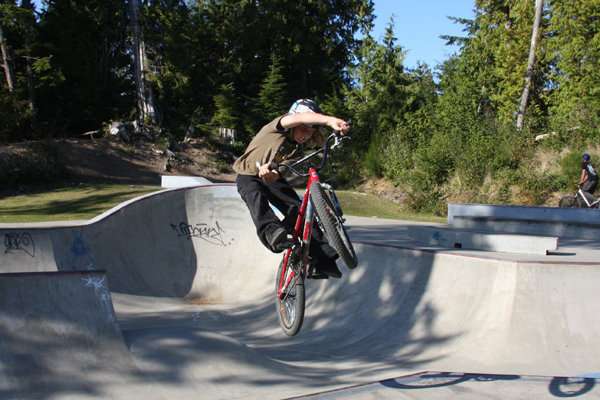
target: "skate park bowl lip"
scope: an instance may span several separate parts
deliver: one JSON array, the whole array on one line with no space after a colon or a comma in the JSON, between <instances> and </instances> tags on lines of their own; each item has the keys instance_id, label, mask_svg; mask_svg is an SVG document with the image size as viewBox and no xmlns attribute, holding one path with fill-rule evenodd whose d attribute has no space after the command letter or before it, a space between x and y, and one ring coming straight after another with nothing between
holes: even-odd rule
<instances>
[{"instance_id":1,"label":"skate park bowl lip","mask_svg":"<svg viewBox=\"0 0 600 400\"><path fill-rule=\"evenodd\" d=\"M388 379L420 371L477 371L483 373L555 376L591 376L598 370L600 325L596 311L599 270L593 265L568 262L545 264L540 257L529 259L484 257L480 251L420 249L356 240L359 266L339 280L308 281L306 324L296 338L286 338L278 328L273 298L274 272L280 256L269 254L259 243L248 213L232 185L211 186L154 193L107 212L94 222L72 227L0 230L5 234L29 233L36 244L18 242L0 257L0 271L28 267L58 271L81 268L106 269L119 324L138 379L158 382L154 398L282 398ZM130 398L132 392L116 385L114 398ZM212 304L191 304L188 299L211 299Z\"/></svg>"}]
</instances>

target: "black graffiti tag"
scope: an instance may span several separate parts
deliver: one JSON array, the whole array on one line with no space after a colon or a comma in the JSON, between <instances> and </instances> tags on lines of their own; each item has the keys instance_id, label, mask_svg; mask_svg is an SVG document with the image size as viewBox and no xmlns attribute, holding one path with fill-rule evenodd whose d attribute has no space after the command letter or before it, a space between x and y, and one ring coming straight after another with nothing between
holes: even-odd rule
<instances>
[{"instance_id":1,"label":"black graffiti tag","mask_svg":"<svg viewBox=\"0 0 600 400\"><path fill-rule=\"evenodd\" d=\"M6 233L4 242L5 244L5 254L8 253L20 251L25 253L32 257L35 257L35 244L32 237L29 233L25 232L26 233Z\"/></svg>"},{"instance_id":2,"label":"black graffiti tag","mask_svg":"<svg viewBox=\"0 0 600 400\"><path fill-rule=\"evenodd\" d=\"M217 220L213 226L205 223L199 223L192 225L185 222L182 222L178 224L170 224L171 228L177 233L178 237L185 237L189 239L194 238L198 238L215 245L224 246L228 246L232 244L233 240L231 238L228 242L225 237L225 231L219 224Z\"/></svg>"}]
</instances>

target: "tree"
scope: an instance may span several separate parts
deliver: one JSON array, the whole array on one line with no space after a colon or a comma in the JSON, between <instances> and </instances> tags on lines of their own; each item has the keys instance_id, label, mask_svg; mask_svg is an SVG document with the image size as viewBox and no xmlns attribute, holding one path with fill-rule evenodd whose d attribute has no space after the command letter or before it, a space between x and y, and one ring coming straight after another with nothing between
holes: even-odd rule
<instances>
[{"instance_id":1,"label":"tree","mask_svg":"<svg viewBox=\"0 0 600 400\"><path fill-rule=\"evenodd\" d=\"M535 15L532 32L530 49L524 86L518 111L516 125L517 129L521 130L523 126L523 120L528 100L535 62L535 56L539 35L539 31L544 1L542 0L536 0L535 7Z\"/></svg>"},{"instance_id":2,"label":"tree","mask_svg":"<svg viewBox=\"0 0 600 400\"><path fill-rule=\"evenodd\" d=\"M548 45L553 68L546 84L548 89L551 108L551 123L554 128L572 137L578 132L587 137L596 139L600 137L600 70L597 65L600 58L600 3L595 0L574 0L566 2L553 0L549 2L551 10Z\"/></svg>"},{"instance_id":3,"label":"tree","mask_svg":"<svg viewBox=\"0 0 600 400\"><path fill-rule=\"evenodd\" d=\"M36 50L37 57L50 57L52 69L59 72L62 79L55 81L53 85L46 85L38 94L40 119L46 122L45 129L46 133L75 134L100 128L103 123L111 119L128 118L135 106L134 97L135 92L130 49L128 42L127 29L128 24L126 4L121 0L76 0L66 1L50 0L40 16L39 29L39 44Z\"/></svg>"},{"instance_id":4,"label":"tree","mask_svg":"<svg viewBox=\"0 0 600 400\"><path fill-rule=\"evenodd\" d=\"M11 92L14 90L13 76L11 68L10 59L8 51L8 46L4 37L2 26L2 22L0 20L0 47L2 58L2 62L5 79L8 90Z\"/></svg>"},{"instance_id":5,"label":"tree","mask_svg":"<svg viewBox=\"0 0 600 400\"><path fill-rule=\"evenodd\" d=\"M235 129L238 127L239 119L237 109L235 89L233 83L222 84L219 91L214 97L215 111L211 120L211 124L213 128L221 128L219 127Z\"/></svg>"},{"instance_id":6,"label":"tree","mask_svg":"<svg viewBox=\"0 0 600 400\"><path fill-rule=\"evenodd\" d=\"M146 54L145 45L140 24L140 8L139 0L129 0L131 29L133 37L132 51L134 56L134 73L136 85L136 96L139 128L143 128L147 124L156 125L155 107L152 92L152 88L148 84L146 76L149 72L148 60Z\"/></svg>"},{"instance_id":7,"label":"tree","mask_svg":"<svg viewBox=\"0 0 600 400\"><path fill-rule=\"evenodd\" d=\"M258 98L259 108L258 113L262 113L266 119L270 120L282 114L289 102L289 97L287 93L287 85L283 75L281 61L277 55L272 55L271 64L267 73L260 87Z\"/></svg>"}]
</instances>

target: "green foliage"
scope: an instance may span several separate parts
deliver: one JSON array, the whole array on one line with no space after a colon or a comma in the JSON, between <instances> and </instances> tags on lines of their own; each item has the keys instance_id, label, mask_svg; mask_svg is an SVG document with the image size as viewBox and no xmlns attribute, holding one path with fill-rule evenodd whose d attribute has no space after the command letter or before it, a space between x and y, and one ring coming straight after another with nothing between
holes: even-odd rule
<instances>
[{"instance_id":1,"label":"green foliage","mask_svg":"<svg viewBox=\"0 0 600 400\"><path fill-rule=\"evenodd\" d=\"M51 65L59 72L50 84L45 83L36 91L37 105L40 120L46 125L47 133L59 130L67 130L78 134L88 130L97 129L101 123L110 119L127 116L132 108L133 90L132 77L128 70L131 64L126 34L128 25L125 2L114 0L75 0L67 2L50 2L40 16L38 39L39 43L36 47L35 57L51 57ZM43 64L38 64L38 71L46 70Z\"/></svg>"},{"instance_id":2,"label":"green foliage","mask_svg":"<svg viewBox=\"0 0 600 400\"><path fill-rule=\"evenodd\" d=\"M284 113L284 111L289 102L289 97L286 89L287 85L283 75L281 61L278 56L273 55L271 59L271 64L265 77L261 84L258 96L258 106L257 113L262 113L267 120L271 120Z\"/></svg>"},{"instance_id":3,"label":"green foliage","mask_svg":"<svg viewBox=\"0 0 600 400\"><path fill-rule=\"evenodd\" d=\"M235 91L233 83L229 83L221 85L219 93L214 96L215 112L211 121L212 127L237 128L239 119L238 116Z\"/></svg>"},{"instance_id":4,"label":"green foliage","mask_svg":"<svg viewBox=\"0 0 600 400\"><path fill-rule=\"evenodd\" d=\"M28 112L27 101L19 99L18 94L10 93L4 89L0 89L0 121L3 121L0 125L0 142L7 142L19 140L20 133L26 130L30 124L31 116L30 112Z\"/></svg>"},{"instance_id":5,"label":"green foliage","mask_svg":"<svg viewBox=\"0 0 600 400\"><path fill-rule=\"evenodd\" d=\"M598 66L600 58L600 2L591 0L575 0L566 2L554 0L550 2L552 9L551 23L550 28L553 34L549 39L550 54L555 67L548 78L552 85L553 89L550 95L553 128L563 132L570 132L577 131L587 138L596 139L600 138L600 70Z\"/></svg>"},{"instance_id":6,"label":"green foliage","mask_svg":"<svg viewBox=\"0 0 600 400\"><path fill-rule=\"evenodd\" d=\"M14 154L6 153L0 153L0 186L5 187L16 187L19 185L46 183L62 180L66 177L66 167L62 162L59 156L57 144L49 142L37 142L32 144L31 148L27 152Z\"/></svg>"},{"instance_id":7,"label":"green foliage","mask_svg":"<svg viewBox=\"0 0 600 400\"><path fill-rule=\"evenodd\" d=\"M404 64L405 50L394 35L394 23L391 19L380 43L372 37L374 14L372 0L274 1L205 0L196 2L151 0L143 2L141 21L148 64L145 73L156 100L165 141L179 140L187 135L211 135L217 127L235 128L241 141L235 145L238 152L268 120L283 113L294 99L305 97L319 99L326 113L352 120L353 142L332 159L330 173L347 185L369 176L384 177L405 188L411 208L442 213L448 200L509 202L512 196L520 201L538 203L547 198L550 190L567 190L575 172L579 150L562 157L559 171L545 172L533 161L536 150L580 149L600 139L600 3L596 0L546 0L524 129L518 132L512 127L523 87L534 13L533 0L475 0L473 20L453 16L451 20L464 25L464 37L443 36L448 42L460 45L459 51L433 70L425 64L409 70ZM99 127L108 120L132 118L135 108L131 21L126 2L111 0L51 1L35 15L31 1L1 1L0 22L11 56L16 88L10 94L4 82L0 87L0 141L61 135L74 136ZM537 148L531 139L540 133L554 133ZM44 175L33 171L26 176Z\"/></svg>"}]
</instances>

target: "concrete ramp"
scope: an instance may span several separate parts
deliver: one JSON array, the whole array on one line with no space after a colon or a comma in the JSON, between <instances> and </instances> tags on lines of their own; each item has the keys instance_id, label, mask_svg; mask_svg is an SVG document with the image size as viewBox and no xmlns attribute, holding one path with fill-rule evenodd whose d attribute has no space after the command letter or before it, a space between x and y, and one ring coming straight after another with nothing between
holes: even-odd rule
<instances>
[{"instance_id":1,"label":"concrete ramp","mask_svg":"<svg viewBox=\"0 0 600 400\"><path fill-rule=\"evenodd\" d=\"M109 311L110 298L96 294L94 285L103 275L67 274L34 274L31 283L13 274L5 275L0 305L4 392L19 395L40 375L51 374L39 398L79 398L72 393L107 398L130 398L138 393L135 384L158 385L151 395L182 399L281 399L383 381L422 371L449 371L495 375L548 376L533 393L550 393L547 384L556 377L575 376L591 379L600 373L600 257L592 255L583 263L579 248L554 256L521 255L477 252L460 249L414 249L409 242L394 246L384 225L349 229L360 261L356 270L345 270L342 280L307 281L307 313L301 334L290 339L279 330L274 303L274 275L281 256L268 253L257 239L250 217L233 184L163 191L128 202L86 223L53 227L45 225L0 226L0 235L5 236L5 252L0 254L0 271L105 269L120 325ZM514 379L514 389L477 385L480 397L497 398L498 390L506 390L507 399L527 388L531 381ZM26 341L18 335L30 324L33 328ZM403 398L430 398L406 390ZM104 372L114 359L117 373ZM82 334L71 333L72 327L85 330ZM78 351L66 352L71 341ZM118 330L120 326L127 346L123 345ZM35 375L25 373L30 362ZM50 374L55 358L59 369ZM88 333L100 326L103 334ZM41 324L47 314L50 322ZM13 305L13 298L23 298Z\"/></svg>"},{"instance_id":2,"label":"concrete ramp","mask_svg":"<svg viewBox=\"0 0 600 400\"><path fill-rule=\"evenodd\" d=\"M214 185L197 188L169 190L141 197L123 204L88 222L69 226L50 227L46 224L23 224L17 227L6 224L0 225L0 233L5 239L5 253L0 255L0 272L57 271L90 270L99 269L106 270L111 283L111 290L115 292L148 296L192 298L207 302L241 301L248 292L243 290L247 282L237 279L238 269L250 271L268 260L276 263L275 257L260 244L246 208L241 202L234 185ZM272 278L256 275L253 281L264 279L261 284Z\"/></svg>"},{"instance_id":3,"label":"concrete ramp","mask_svg":"<svg viewBox=\"0 0 600 400\"><path fill-rule=\"evenodd\" d=\"M133 389L134 398L158 398L155 392L148 390L148 383L141 385L135 382L136 370L133 360L125 344L114 313L110 294L104 272L83 272L61 273L48 273L0 274L0 399L39 399L62 398L84 399L91 398L124 398L124 388Z\"/></svg>"}]
</instances>

